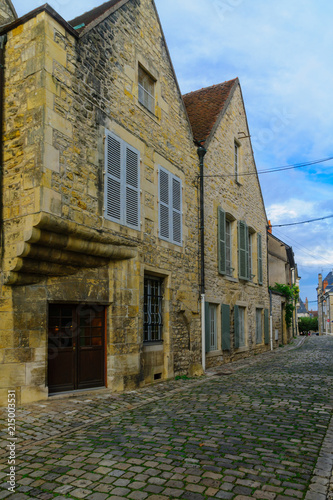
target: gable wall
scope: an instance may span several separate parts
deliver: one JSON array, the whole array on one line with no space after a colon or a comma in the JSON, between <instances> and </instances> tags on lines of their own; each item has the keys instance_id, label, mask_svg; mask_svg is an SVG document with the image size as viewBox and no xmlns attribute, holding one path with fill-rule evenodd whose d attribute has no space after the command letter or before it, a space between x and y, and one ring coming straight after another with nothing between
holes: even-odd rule
<instances>
[{"instance_id":1,"label":"gable wall","mask_svg":"<svg viewBox=\"0 0 333 500\"><path fill-rule=\"evenodd\" d=\"M227 174L227 177L208 177L204 178L205 188L205 233L206 285L206 301L214 303L231 305L231 345L233 346L234 325L233 320L233 309L235 305L246 307L247 339L247 348L233 349L222 353L208 354L207 360L208 366L221 362L228 361L235 356L247 356L251 349L267 349L264 343L256 347L255 340L255 308L269 308L269 303L267 285L267 267L266 216L256 174L248 176L240 174L255 171L255 166L250 145L249 138L240 139L238 132L244 132L247 137L249 135L245 117L245 113L239 85L235 91L229 105L208 146L208 150L205 159L205 175L213 175ZM232 279L218 274L218 252L217 241L218 219L218 206L234 218L232 242L232 265L234 269ZM237 224L238 220L243 220L255 233L253 249L253 282L246 282L238 279L238 255ZM261 233L262 239L263 285L258 285L257 268L257 252L256 233ZM234 172L234 139L239 140L240 164L240 172L239 183L235 183Z\"/></svg>"},{"instance_id":2,"label":"gable wall","mask_svg":"<svg viewBox=\"0 0 333 500\"><path fill-rule=\"evenodd\" d=\"M49 301L71 302L84 301L108 303L107 370L108 386L120 391L150 381L155 368L148 364L156 360L161 366L163 378L185 373L200 361L200 328L198 303L197 212L196 170L198 163L187 120L152 5L148 0L137 1L133 0L78 41L44 11L12 32L8 36L6 69L7 73L6 103L8 122L5 145L5 177L6 199L4 210L7 219L6 240L7 253L3 262L4 277L17 260L18 249L36 221L46 221L46 230L58 233L84 232L86 238L94 240L98 231L101 236L135 249L135 257L128 260L112 260L102 269L84 266L70 275L50 277L41 276L37 284L15 287L4 285L1 290L0 308L4 319L0 333L1 346L0 391L5 395L8 382L17 389L17 399L23 402L45 397L47 365L47 305ZM140 151L141 230L137 231L103 219L104 193L104 139L105 127ZM181 247L158 239L158 168L159 164L182 179L183 187L183 243ZM148 354L142 344L143 333L143 281L145 273L161 276L164 280L164 341L161 352ZM157 104L154 118L137 100L137 70L139 62L156 77ZM60 267L67 262L63 256Z\"/></svg>"}]
</instances>

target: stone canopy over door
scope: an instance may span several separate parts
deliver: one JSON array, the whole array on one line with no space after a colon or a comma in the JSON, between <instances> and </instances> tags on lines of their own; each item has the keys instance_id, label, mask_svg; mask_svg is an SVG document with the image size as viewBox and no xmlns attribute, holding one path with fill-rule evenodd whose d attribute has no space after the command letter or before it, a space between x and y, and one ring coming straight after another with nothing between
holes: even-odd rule
<instances>
[{"instance_id":1,"label":"stone canopy over door","mask_svg":"<svg viewBox=\"0 0 333 500\"><path fill-rule=\"evenodd\" d=\"M100 305L86 304L49 304L48 338L48 382L49 394L66 391L105 386L105 307Z\"/></svg>"}]
</instances>

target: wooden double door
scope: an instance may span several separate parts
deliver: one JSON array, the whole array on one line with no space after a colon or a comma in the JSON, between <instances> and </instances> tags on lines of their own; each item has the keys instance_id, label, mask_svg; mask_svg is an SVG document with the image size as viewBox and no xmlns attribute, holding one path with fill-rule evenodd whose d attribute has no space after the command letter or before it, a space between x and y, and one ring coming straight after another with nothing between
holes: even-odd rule
<instances>
[{"instance_id":1,"label":"wooden double door","mask_svg":"<svg viewBox=\"0 0 333 500\"><path fill-rule=\"evenodd\" d=\"M48 386L50 394L60 392L105 386L105 307L100 305L88 304L49 304L48 334Z\"/></svg>"}]
</instances>

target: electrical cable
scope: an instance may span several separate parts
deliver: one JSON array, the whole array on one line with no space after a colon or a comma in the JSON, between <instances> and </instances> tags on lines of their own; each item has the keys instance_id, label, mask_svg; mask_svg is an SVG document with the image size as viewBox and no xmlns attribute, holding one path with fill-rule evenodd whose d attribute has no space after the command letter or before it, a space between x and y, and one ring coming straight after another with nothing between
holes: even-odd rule
<instances>
[{"instance_id":1,"label":"electrical cable","mask_svg":"<svg viewBox=\"0 0 333 500\"><path fill-rule=\"evenodd\" d=\"M271 225L268 227L281 227L298 225L307 223L312 222L319 221L331 218L333 218L333 214L331 215L319 218L313 219L308 220L304 221L297 222L284 224L275 225Z\"/></svg>"},{"instance_id":2,"label":"electrical cable","mask_svg":"<svg viewBox=\"0 0 333 500\"><path fill-rule=\"evenodd\" d=\"M268 173L272 173L282 171L293 169L302 168L313 165L326 162L326 161L333 160L333 157L326 158L302 163L298 163L284 166L271 169L262 170L258 170L250 172L239 173L239 177L240 176L259 175ZM206 175L202 176L207 178L212 177L235 177L235 173L231 174L224 174ZM329 168L333 168L330 165Z\"/></svg>"}]
</instances>

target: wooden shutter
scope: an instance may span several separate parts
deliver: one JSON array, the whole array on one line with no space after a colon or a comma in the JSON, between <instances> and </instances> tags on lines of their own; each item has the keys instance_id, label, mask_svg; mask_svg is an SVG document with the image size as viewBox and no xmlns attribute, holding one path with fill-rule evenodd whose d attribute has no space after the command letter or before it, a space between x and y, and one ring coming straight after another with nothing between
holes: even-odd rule
<instances>
[{"instance_id":1,"label":"wooden shutter","mask_svg":"<svg viewBox=\"0 0 333 500\"><path fill-rule=\"evenodd\" d=\"M234 307L234 342L235 348L239 348L240 347L240 343L239 318L239 308L236 304Z\"/></svg>"},{"instance_id":2,"label":"wooden shutter","mask_svg":"<svg viewBox=\"0 0 333 500\"><path fill-rule=\"evenodd\" d=\"M269 320L268 309L265 309L264 312L264 332L265 344L269 344Z\"/></svg>"},{"instance_id":3,"label":"wooden shutter","mask_svg":"<svg viewBox=\"0 0 333 500\"><path fill-rule=\"evenodd\" d=\"M121 141L114 136L107 132L106 137L105 160L105 172L106 176L105 181L105 215L106 217L116 221L121 222L122 214L121 178L121 158L122 154Z\"/></svg>"},{"instance_id":4,"label":"wooden shutter","mask_svg":"<svg viewBox=\"0 0 333 500\"><path fill-rule=\"evenodd\" d=\"M238 245L239 267L239 278L245 280L249 280L249 261L248 238L248 228L245 222L239 220L238 225Z\"/></svg>"},{"instance_id":5,"label":"wooden shutter","mask_svg":"<svg viewBox=\"0 0 333 500\"><path fill-rule=\"evenodd\" d=\"M126 192L125 196L126 202L126 225L136 227L134 228L139 228L140 223L139 218L139 210L140 206L139 193L139 153L134 149L126 145L125 148L125 158L126 182L125 186Z\"/></svg>"},{"instance_id":6,"label":"wooden shutter","mask_svg":"<svg viewBox=\"0 0 333 500\"><path fill-rule=\"evenodd\" d=\"M257 247L258 267L258 284L263 284L263 275L262 256L262 237L260 233L258 233L257 236Z\"/></svg>"},{"instance_id":7,"label":"wooden shutter","mask_svg":"<svg viewBox=\"0 0 333 500\"><path fill-rule=\"evenodd\" d=\"M207 354L210 350L210 312L209 303L207 302L205 302L205 351Z\"/></svg>"},{"instance_id":8,"label":"wooden shutter","mask_svg":"<svg viewBox=\"0 0 333 500\"><path fill-rule=\"evenodd\" d=\"M181 180L172 175L172 239L174 243L182 244L182 191Z\"/></svg>"},{"instance_id":9,"label":"wooden shutter","mask_svg":"<svg viewBox=\"0 0 333 500\"><path fill-rule=\"evenodd\" d=\"M225 304L222 304L221 309L221 314L222 336L222 350L230 350L230 306Z\"/></svg>"},{"instance_id":10,"label":"wooden shutter","mask_svg":"<svg viewBox=\"0 0 333 500\"><path fill-rule=\"evenodd\" d=\"M226 274L226 220L225 211L219 207L218 210L218 268L220 274Z\"/></svg>"},{"instance_id":11,"label":"wooden shutter","mask_svg":"<svg viewBox=\"0 0 333 500\"><path fill-rule=\"evenodd\" d=\"M170 203L169 184L169 173L164 170L165 169L160 168L159 173L159 233L161 238L170 239L170 212L169 207Z\"/></svg>"}]
</instances>

